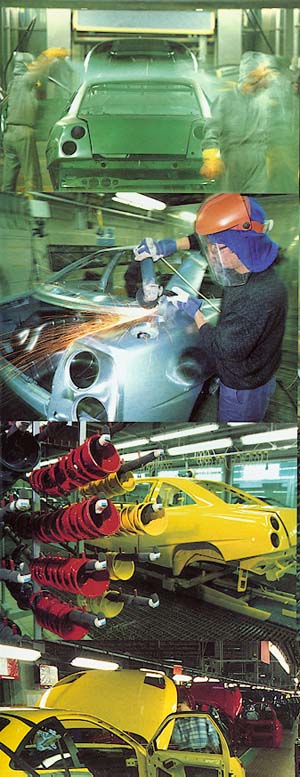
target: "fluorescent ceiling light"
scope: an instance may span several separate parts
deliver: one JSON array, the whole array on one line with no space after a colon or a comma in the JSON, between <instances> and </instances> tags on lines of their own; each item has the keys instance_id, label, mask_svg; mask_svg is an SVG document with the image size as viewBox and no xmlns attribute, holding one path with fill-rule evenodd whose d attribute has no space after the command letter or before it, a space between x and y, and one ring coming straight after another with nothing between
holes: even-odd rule
<instances>
[{"instance_id":1,"label":"fluorescent ceiling light","mask_svg":"<svg viewBox=\"0 0 300 777\"><path fill-rule=\"evenodd\" d=\"M174 674L172 680L177 684L190 682L192 680L192 676L191 675L183 674Z\"/></svg>"},{"instance_id":2,"label":"fluorescent ceiling light","mask_svg":"<svg viewBox=\"0 0 300 777\"><path fill-rule=\"evenodd\" d=\"M171 432L160 434L154 435L150 437L150 441L153 442L165 440L190 436L197 434L203 434L208 433L212 431L216 431L219 427L217 424L203 425L192 426L190 423L191 429L187 429L177 430L175 429Z\"/></svg>"},{"instance_id":3,"label":"fluorescent ceiling light","mask_svg":"<svg viewBox=\"0 0 300 777\"><path fill-rule=\"evenodd\" d=\"M132 206L147 210L156 210L163 211L166 207L166 203L144 195L143 194L126 192L117 192L112 199L117 202L124 204L132 205Z\"/></svg>"},{"instance_id":4,"label":"fluorescent ceiling light","mask_svg":"<svg viewBox=\"0 0 300 777\"><path fill-rule=\"evenodd\" d=\"M81 657L77 657L71 661L71 665L78 667L81 667L93 669L100 669L104 670L113 671L119 668L119 664L114 662L93 659Z\"/></svg>"},{"instance_id":5,"label":"fluorescent ceiling light","mask_svg":"<svg viewBox=\"0 0 300 777\"><path fill-rule=\"evenodd\" d=\"M249 426L250 426L254 424L251 422L242 422L244 423L238 422L226 422L226 425L231 427L236 428L243 426L243 427L248 425Z\"/></svg>"},{"instance_id":6,"label":"fluorescent ceiling light","mask_svg":"<svg viewBox=\"0 0 300 777\"><path fill-rule=\"evenodd\" d=\"M193 682L197 683L204 682L208 682L208 676L196 676L195 678L194 676Z\"/></svg>"},{"instance_id":7,"label":"fluorescent ceiling light","mask_svg":"<svg viewBox=\"0 0 300 777\"><path fill-rule=\"evenodd\" d=\"M12 646L5 644L1 644L0 649L0 658L17 659L17 660L33 662L37 661L41 656L41 652L37 650L33 649L24 648L16 646Z\"/></svg>"},{"instance_id":8,"label":"fluorescent ceiling light","mask_svg":"<svg viewBox=\"0 0 300 777\"><path fill-rule=\"evenodd\" d=\"M290 674L290 667L287 661L285 656L281 650L271 642L270 641L269 646L270 652L276 659L287 674Z\"/></svg>"},{"instance_id":9,"label":"fluorescent ceiling light","mask_svg":"<svg viewBox=\"0 0 300 777\"><path fill-rule=\"evenodd\" d=\"M137 447L141 445L145 445L149 443L149 439L147 438L139 438L141 439L130 440L126 442L122 443L118 443L117 441L116 445L118 449L118 451L120 447L121 449Z\"/></svg>"},{"instance_id":10,"label":"fluorescent ceiling light","mask_svg":"<svg viewBox=\"0 0 300 777\"><path fill-rule=\"evenodd\" d=\"M166 477L178 477L178 474L179 470L177 469L173 469L175 470L159 470L157 474L157 476L161 478Z\"/></svg>"},{"instance_id":11,"label":"fluorescent ceiling light","mask_svg":"<svg viewBox=\"0 0 300 777\"><path fill-rule=\"evenodd\" d=\"M194 453L198 452L226 448L232 446L232 440L230 437L226 438L214 440L192 444L184 445L186 446L173 447L168 449L168 454L172 456L181 455L190 453Z\"/></svg>"},{"instance_id":12,"label":"fluorescent ceiling light","mask_svg":"<svg viewBox=\"0 0 300 777\"><path fill-rule=\"evenodd\" d=\"M292 427L284 429L279 429L272 431L242 436L240 438L243 445L246 445L256 443L272 442L284 440L294 440L296 443L297 437L297 427Z\"/></svg>"},{"instance_id":13,"label":"fluorescent ceiling light","mask_svg":"<svg viewBox=\"0 0 300 777\"><path fill-rule=\"evenodd\" d=\"M195 212L187 211L180 211L179 215L182 220L187 221L191 223L194 223L196 218L196 214Z\"/></svg>"}]
</instances>

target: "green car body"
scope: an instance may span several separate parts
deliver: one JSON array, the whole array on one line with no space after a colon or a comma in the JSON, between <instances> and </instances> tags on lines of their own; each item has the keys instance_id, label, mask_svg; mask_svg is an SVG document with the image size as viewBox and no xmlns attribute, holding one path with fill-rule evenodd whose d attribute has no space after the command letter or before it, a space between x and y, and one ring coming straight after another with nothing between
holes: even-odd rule
<instances>
[{"instance_id":1,"label":"green car body","mask_svg":"<svg viewBox=\"0 0 300 777\"><path fill-rule=\"evenodd\" d=\"M201 176L202 154L201 146L205 122L210 116L209 103L199 84L199 75L192 70L180 72L180 68L158 61L151 61L146 56L142 61L121 63L117 69L106 64L98 75L91 78L89 72L72 100L65 115L55 124L50 133L46 150L47 164L54 188L85 191L116 191L122 189L129 191L204 191L208 186L211 191L215 184Z\"/></svg>"}]
</instances>

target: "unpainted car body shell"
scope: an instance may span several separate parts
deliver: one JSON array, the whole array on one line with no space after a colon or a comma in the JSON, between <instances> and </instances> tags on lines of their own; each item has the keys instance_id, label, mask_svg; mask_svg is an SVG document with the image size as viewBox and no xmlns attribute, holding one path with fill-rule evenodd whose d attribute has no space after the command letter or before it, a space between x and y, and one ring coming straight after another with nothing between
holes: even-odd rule
<instances>
[{"instance_id":1,"label":"unpainted car body shell","mask_svg":"<svg viewBox=\"0 0 300 777\"><path fill-rule=\"evenodd\" d=\"M98 251L96 259L80 260L49 277L48 281L36 288L30 298L15 300L2 307L3 318L17 318L13 341L30 331L23 346L22 370L11 354L1 358L1 377L11 392L19 397L35 411L38 417L53 420L77 420L82 417L114 421L188 420L205 380L213 373L208 358L202 349L196 325L183 313L179 311L163 296L155 308L150 310L141 307L134 297L129 297L124 286L124 272L133 260L132 247L121 247ZM172 265L179 267L182 278L179 282L182 287L190 291L189 282L196 289L201 288L206 264L200 252L183 252L172 257ZM55 335L57 320L60 328L65 327L67 347L61 334L57 352L53 354L53 373L47 384L34 375L34 354L45 344L44 351L48 356L49 349L47 337ZM203 302L203 311L212 324L217 321L219 300L212 300L212 304ZM71 344L68 335L70 311L78 323ZM118 324L115 328L105 329L105 313L115 318ZM179 280L170 271L164 289L169 290ZM83 336L80 318L84 321L86 316L92 316L96 324L85 326ZM30 311L35 308L35 318L30 329ZM37 361L37 373L43 372L43 361ZM92 274L94 280L86 280L86 273ZM21 347L18 343L17 358ZM44 362L47 369L47 356Z\"/></svg>"}]
</instances>

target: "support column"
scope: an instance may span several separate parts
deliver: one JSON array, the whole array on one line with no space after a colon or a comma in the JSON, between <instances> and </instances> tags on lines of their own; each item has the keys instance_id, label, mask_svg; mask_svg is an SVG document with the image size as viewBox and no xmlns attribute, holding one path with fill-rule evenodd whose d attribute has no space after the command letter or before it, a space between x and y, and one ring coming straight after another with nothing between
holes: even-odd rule
<instances>
[{"instance_id":1,"label":"support column","mask_svg":"<svg viewBox=\"0 0 300 777\"><path fill-rule=\"evenodd\" d=\"M284 10L284 19L283 42L283 55L291 60L292 60L293 56L294 30L294 8L288 8Z\"/></svg>"},{"instance_id":2,"label":"support column","mask_svg":"<svg viewBox=\"0 0 300 777\"><path fill-rule=\"evenodd\" d=\"M219 66L229 64L239 63L241 57L242 51L242 9L218 10L217 48L218 64Z\"/></svg>"}]
</instances>

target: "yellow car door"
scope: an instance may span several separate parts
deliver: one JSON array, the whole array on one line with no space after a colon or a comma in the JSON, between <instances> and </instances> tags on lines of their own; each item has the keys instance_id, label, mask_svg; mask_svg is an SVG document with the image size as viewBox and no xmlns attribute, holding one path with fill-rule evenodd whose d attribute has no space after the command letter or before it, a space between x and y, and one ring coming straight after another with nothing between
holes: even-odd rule
<instances>
[{"instance_id":1,"label":"yellow car door","mask_svg":"<svg viewBox=\"0 0 300 777\"><path fill-rule=\"evenodd\" d=\"M157 777L161 774L171 777L245 777L245 770L238 758L234 755L221 729L213 718L206 713L185 712L169 715L161 725L147 747L147 777Z\"/></svg>"}]
</instances>

